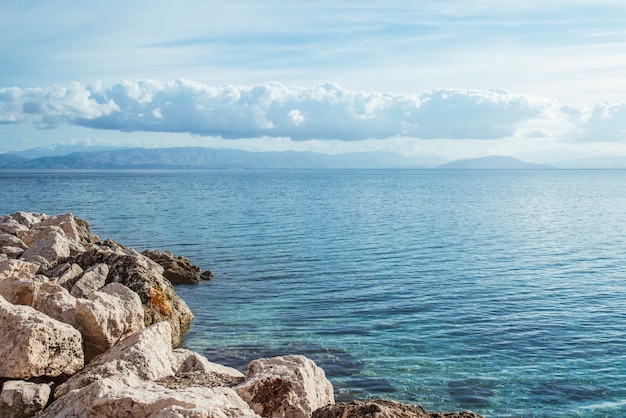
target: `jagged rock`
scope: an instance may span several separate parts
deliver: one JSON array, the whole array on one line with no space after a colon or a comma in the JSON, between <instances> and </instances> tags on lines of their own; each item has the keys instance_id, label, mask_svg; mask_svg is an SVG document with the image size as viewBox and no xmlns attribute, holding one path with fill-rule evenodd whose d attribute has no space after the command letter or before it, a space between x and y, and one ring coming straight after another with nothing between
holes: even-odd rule
<instances>
[{"instance_id":1,"label":"jagged rock","mask_svg":"<svg viewBox=\"0 0 626 418\"><path fill-rule=\"evenodd\" d=\"M27 280L14 277L11 277L0 281L0 296L4 297L5 300L15 305L21 305L32 306L34 298L34 294L40 289L40 283L34 280Z\"/></svg>"},{"instance_id":2,"label":"jagged rock","mask_svg":"<svg viewBox=\"0 0 626 418\"><path fill-rule=\"evenodd\" d=\"M91 293L101 288L105 285L109 271L109 269L107 265L103 263L99 263L86 269L83 274L72 287L70 294L73 296L81 298L85 297Z\"/></svg>"},{"instance_id":3,"label":"jagged rock","mask_svg":"<svg viewBox=\"0 0 626 418\"><path fill-rule=\"evenodd\" d=\"M202 271L199 267L192 264L187 258L180 256L174 256L171 251L146 250L141 253L163 267L164 271L163 274L172 284L192 284L200 282L202 280L201 275Z\"/></svg>"},{"instance_id":4,"label":"jagged rock","mask_svg":"<svg viewBox=\"0 0 626 418\"><path fill-rule=\"evenodd\" d=\"M417 405L405 404L389 400L370 400L366 401L354 401L347 403L341 403L325 406L313 412L312 418L480 418L482 416L470 411L452 412L444 412L430 413L424 410L421 406Z\"/></svg>"},{"instance_id":5,"label":"jagged rock","mask_svg":"<svg viewBox=\"0 0 626 418\"><path fill-rule=\"evenodd\" d=\"M13 305L0 296L0 341L11 341L11 344L0 344L0 377L22 379L43 376L55 377L74 373L84 366L81 334L75 328L53 319L29 306Z\"/></svg>"},{"instance_id":6,"label":"jagged rock","mask_svg":"<svg viewBox=\"0 0 626 418\"><path fill-rule=\"evenodd\" d=\"M246 375L246 382L234 388L237 392L252 408L255 412L264 417L278 417L309 418L313 411L326 405L334 403L334 397L332 384L326 378L324 371L315 365L313 361L301 355L290 355L278 357L254 360L250 363Z\"/></svg>"},{"instance_id":7,"label":"jagged rock","mask_svg":"<svg viewBox=\"0 0 626 418\"><path fill-rule=\"evenodd\" d=\"M115 282L123 284L138 294L141 300L144 310L144 321L146 326L163 321L169 322L172 329L172 344L177 347L182 341L182 336L188 329L193 318L191 311L183 300L176 294L172 285L162 274L163 270L161 266L144 256L128 249L123 249L121 254L118 250L106 250L101 247L89 250L77 257L76 262L84 269L99 263L106 263L109 267L108 282Z\"/></svg>"},{"instance_id":8,"label":"jagged rock","mask_svg":"<svg viewBox=\"0 0 626 418\"><path fill-rule=\"evenodd\" d=\"M64 287L69 292L85 271L77 264L63 263L50 270L44 273L53 281Z\"/></svg>"},{"instance_id":9,"label":"jagged rock","mask_svg":"<svg viewBox=\"0 0 626 418\"><path fill-rule=\"evenodd\" d=\"M23 381L6 381L2 387L2 391L0 395L0 416L7 418L18 418L31 417L41 413L48 402L51 391L49 384L39 384Z\"/></svg>"},{"instance_id":10,"label":"jagged rock","mask_svg":"<svg viewBox=\"0 0 626 418\"><path fill-rule=\"evenodd\" d=\"M5 216L0 219L0 231L13 235L16 235L20 231L24 231L29 229L29 227L21 224L15 219L11 218L11 216Z\"/></svg>"},{"instance_id":11,"label":"jagged rock","mask_svg":"<svg viewBox=\"0 0 626 418\"><path fill-rule=\"evenodd\" d=\"M19 247L22 251L29 247L20 239L16 236L12 234L4 233L0 233L0 247Z\"/></svg>"},{"instance_id":12,"label":"jagged rock","mask_svg":"<svg viewBox=\"0 0 626 418\"><path fill-rule=\"evenodd\" d=\"M21 256L21 260L39 264L44 271L57 265L60 260L65 259L70 256L71 252L70 247L70 241L65 236L58 232L52 232L42 239L36 242L26 250L24 252Z\"/></svg>"},{"instance_id":13,"label":"jagged rock","mask_svg":"<svg viewBox=\"0 0 626 418\"><path fill-rule=\"evenodd\" d=\"M55 232L65 236L64 231L60 227L56 226L41 226L38 224L27 230L18 232L16 236L20 239L29 247L35 243L45 238L52 233Z\"/></svg>"},{"instance_id":14,"label":"jagged rock","mask_svg":"<svg viewBox=\"0 0 626 418\"><path fill-rule=\"evenodd\" d=\"M97 357L82 370L74 375L55 389L55 399L63 396L73 390L79 389L92 383L106 378L110 378L127 386L136 386L146 381L152 381L169 376L173 376L172 362L173 358L171 343L171 328L167 322L162 322L153 325L128 337L101 355Z\"/></svg>"},{"instance_id":15,"label":"jagged rock","mask_svg":"<svg viewBox=\"0 0 626 418\"><path fill-rule=\"evenodd\" d=\"M8 216L8 218L30 229L34 225L49 217L48 215L42 213L32 212L20 212L15 213Z\"/></svg>"},{"instance_id":16,"label":"jagged rock","mask_svg":"<svg viewBox=\"0 0 626 418\"><path fill-rule=\"evenodd\" d=\"M246 376L239 371L233 368L210 362L209 362L207 358L191 350L178 348L173 351L173 355L174 357L172 365L176 375L180 375L195 372L211 373L229 376L233 378L243 378Z\"/></svg>"},{"instance_id":17,"label":"jagged rock","mask_svg":"<svg viewBox=\"0 0 626 418\"><path fill-rule=\"evenodd\" d=\"M35 275L39 269L39 265L37 264L19 260L12 259L8 259L0 262L0 280L10 277L13 277L23 279L32 279Z\"/></svg>"},{"instance_id":18,"label":"jagged rock","mask_svg":"<svg viewBox=\"0 0 626 418\"><path fill-rule=\"evenodd\" d=\"M35 294L33 303L31 306L40 312L44 313L52 318L64 323L68 324L78 329L78 325L76 319L76 298L70 295L66 289L57 284L52 282L41 284L41 285Z\"/></svg>"},{"instance_id":19,"label":"jagged rock","mask_svg":"<svg viewBox=\"0 0 626 418\"><path fill-rule=\"evenodd\" d=\"M87 363L96 356L104 352L125 338L144 328L142 304L137 294L120 283L112 283L103 287L100 291L96 291L88 295L86 299L77 299L75 313L76 328L83 334L85 358Z\"/></svg>"},{"instance_id":20,"label":"jagged rock","mask_svg":"<svg viewBox=\"0 0 626 418\"><path fill-rule=\"evenodd\" d=\"M42 227L49 226L59 227L64 233L66 237L73 240L77 242L81 242L81 235L79 234L77 224L74 217L71 213L48 217L39 222L38 227Z\"/></svg>"},{"instance_id":21,"label":"jagged rock","mask_svg":"<svg viewBox=\"0 0 626 418\"><path fill-rule=\"evenodd\" d=\"M85 387L73 391L53 402L44 412L41 418L67 417L85 418L90 417L112 418L123 417L133 418L138 417L153 417L228 418L260 418L250 408L232 389L222 387L208 388L195 387L176 390L168 389L151 382L146 382L134 387L128 387L115 380L105 378L94 382Z\"/></svg>"}]
</instances>

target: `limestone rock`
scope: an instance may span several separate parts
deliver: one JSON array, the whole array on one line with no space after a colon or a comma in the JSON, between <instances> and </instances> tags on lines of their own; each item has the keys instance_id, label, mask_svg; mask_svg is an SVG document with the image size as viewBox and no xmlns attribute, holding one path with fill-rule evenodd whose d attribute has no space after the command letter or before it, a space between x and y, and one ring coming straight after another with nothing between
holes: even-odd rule
<instances>
[{"instance_id":1,"label":"limestone rock","mask_svg":"<svg viewBox=\"0 0 626 418\"><path fill-rule=\"evenodd\" d=\"M29 247L20 239L16 236L12 234L4 233L0 233L0 247L4 247L6 246L13 247L17 247L23 250L24 250Z\"/></svg>"},{"instance_id":2,"label":"limestone rock","mask_svg":"<svg viewBox=\"0 0 626 418\"><path fill-rule=\"evenodd\" d=\"M130 418L139 417L152 417L156 418L177 417L210 418L259 418L241 398L231 388L202 388L198 387L175 390L168 389L151 382L146 382L134 387L128 387L114 380L105 378L94 382L85 387L72 391L55 401L46 409L41 418L66 417L94 417L109 418L126 417Z\"/></svg>"},{"instance_id":3,"label":"limestone rock","mask_svg":"<svg viewBox=\"0 0 626 418\"><path fill-rule=\"evenodd\" d=\"M74 217L71 213L63 214L50 217L42 220L38 225L42 227L49 226L53 226L61 228L67 238L71 239L77 242L81 242L81 237L78 231L78 227Z\"/></svg>"},{"instance_id":4,"label":"limestone rock","mask_svg":"<svg viewBox=\"0 0 626 418\"><path fill-rule=\"evenodd\" d=\"M39 265L25 261L12 259L7 259L9 260L0 261L0 280L10 277L25 279L32 279L35 275L39 269Z\"/></svg>"},{"instance_id":5,"label":"limestone rock","mask_svg":"<svg viewBox=\"0 0 626 418\"><path fill-rule=\"evenodd\" d=\"M88 268L72 287L70 294L73 296L81 298L86 296L95 291L100 289L105 285L109 271L108 265L100 263Z\"/></svg>"},{"instance_id":6,"label":"limestone rock","mask_svg":"<svg viewBox=\"0 0 626 418\"><path fill-rule=\"evenodd\" d=\"M138 294L141 300L144 310L144 321L146 326L163 321L169 322L172 329L172 344L177 347L182 341L182 336L188 329L193 318L193 314L186 304L175 292L171 283L162 276L163 268L148 258L132 251L115 249L109 250L100 247L91 249L77 257L76 262L84 269L99 263L106 263L109 267L108 281L123 284Z\"/></svg>"},{"instance_id":7,"label":"limestone rock","mask_svg":"<svg viewBox=\"0 0 626 418\"><path fill-rule=\"evenodd\" d=\"M2 391L0 395L0 416L7 418L19 418L35 416L41 412L48 402L51 391L49 384L39 384L22 381L6 381L2 387Z\"/></svg>"},{"instance_id":8,"label":"limestone rock","mask_svg":"<svg viewBox=\"0 0 626 418\"><path fill-rule=\"evenodd\" d=\"M200 372L212 374L219 374L228 376L234 378L243 378L246 376L239 371L233 368L210 362L207 358L191 350L178 348L173 351L174 360L173 361L173 367L176 375L180 375L193 372Z\"/></svg>"},{"instance_id":9,"label":"limestone rock","mask_svg":"<svg viewBox=\"0 0 626 418\"><path fill-rule=\"evenodd\" d=\"M58 284L62 286L70 292L72 288L82 275L84 271L78 264L63 263L48 271L44 273Z\"/></svg>"},{"instance_id":10,"label":"limestone rock","mask_svg":"<svg viewBox=\"0 0 626 418\"><path fill-rule=\"evenodd\" d=\"M42 213L32 212L20 212L22 211L9 215L9 219L10 219L30 229L34 225L49 217L48 215Z\"/></svg>"},{"instance_id":11,"label":"limestone rock","mask_svg":"<svg viewBox=\"0 0 626 418\"><path fill-rule=\"evenodd\" d=\"M136 333L122 341L95 359L82 370L74 375L55 389L55 398L58 398L73 390L79 389L101 379L109 378L128 386L136 386L146 381L153 381L168 376L174 375L172 364L173 357L171 343L171 328L167 322L161 322Z\"/></svg>"},{"instance_id":12,"label":"limestone rock","mask_svg":"<svg viewBox=\"0 0 626 418\"><path fill-rule=\"evenodd\" d=\"M75 318L78 330L82 333L84 342L85 359L87 363L96 356L104 352L125 338L144 328L142 304L137 294L123 285L116 283L112 283L103 287L100 291L96 291L88 295L86 299L76 299Z\"/></svg>"},{"instance_id":13,"label":"limestone rock","mask_svg":"<svg viewBox=\"0 0 626 418\"><path fill-rule=\"evenodd\" d=\"M66 289L57 284L52 282L48 282L40 285L39 289L34 295L32 307L38 311L44 313L52 318L64 323L68 324L78 329L76 318L76 298L70 295Z\"/></svg>"},{"instance_id":14,"label":"limestone rock","mask_svg":"<svg viewBox=\"0 0 626 418\"><path fill-rule=\"evenodd\" d=\"M4 297L5 300L15 305L21 305L32 306L35 294L39 289L41 284L36 281L11 277L0 281L0 296Z\"/></svg>"},{"instance_id":15,"label":"limestone rock","mask_svg":"<svg viewBox=\"0 0 626 418\"><path fill-rule=\"evenodd\" d=\"M252 408L255 412L264 417L280 417L303 418L310 417L313 411L326 405L334 403L334 397L332 384L326 378L324 371L315 365L313 361L303 356L297 355L286 356L255 360L250 363L246 375L246 382L234 388L237 392Z\"/></svg>"},{"instance_id":16,"label":"limestone rock","mask_svg":"<svg viewBox=\"0 0 626 418\"><path fill-rule=\"evenodd\" d=\"M0 377L22 379L44 376L55 377L74 373L84 366L81 334L74 328L51 318L28 306L12 305L0 296L0 341L11 341L13 344L0 344Z\"/></svg>"},{"instance_id":17,"label":"limestone rock","mask_svg":"<svg viewBox=\"0 0 626 418\"><path fill-rule=\"evenodd\" d=\"M59 227L55 226L50 226L44 227L37 224L31 229L19 232L15 235L20 239L29 247L35 243L45 238L49 235L54 232L64 235L64 231Z\"/></svg>"},{"instance_id":18,"label":"limestone rock","mask_svg":"<svg viewBox=\"0 0 626 418\"><path fill-rule=\"evenodd\" d=\"M380 400L356 401L328 405L313 412L312 418L480 418L482 416L470 411L452 412L428 412L418 405L405 404L389 400Z\"/></svg>"},{"instance_id":19,"label":"limestone rock","mask_svg":"<svg viewBox=\"0 0 626 418\"><path fill-rule=\"evenodd\" d=\"M141 253L163 267L164 271L163 274L172 284L193 284L201 281L201 269L197 266L193 265L187 258L180 256L174 256L171 251L147 250Z\"/></svg>"},{"instance_id":20,"label":"limestone rock","mask_svg":"<svg viewBox=\"0 0 626 418\"><path fill-rule=\"evenodd\" d=\"M5 216L0 219L0 231L13 235L16 235L20 231L24 231L29 229L29 227L21 224L10 216Z\"/></svg>"},{"instance_id":21,"label":"limestone rock","mask_svg":"<svg viewBox=\"0 0 626 418\"><path fill-rule=\"evenodd\" d=\"M45 270L57 265L59 261L70 256L71 252L70 247L70 241L63 235L58 232L52 232L42 239L36 242L26 250L24 252L21 257L21 260L35 263L40 265Z\"/></svg>"}]
</instances>

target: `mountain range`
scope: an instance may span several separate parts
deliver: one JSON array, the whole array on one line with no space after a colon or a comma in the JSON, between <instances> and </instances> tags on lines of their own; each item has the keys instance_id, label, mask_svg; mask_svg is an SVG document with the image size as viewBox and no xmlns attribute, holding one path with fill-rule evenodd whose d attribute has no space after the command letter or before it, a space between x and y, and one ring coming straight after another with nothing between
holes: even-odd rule
<instances>
[{"instance_id":1,"label":"mountain range","mask_svg":"<svg viewBox=\"0 0 626 418\"><path fill-rule=\"evenodd\" d=\"M529 163L509 156L488 156L479 158L459 160L450 162L436 156L407 156L390 152L367 152L332 155L312 152L284 151L258 152L230 149L219 149L196 147L158 148L108 148L57 147L53 149L38 149L0 154L0 169L188 169L199 168L222 169L306 169L375 168L465 169L626 169L626 157L610 157L568 161L547 165Z\"/></svg>"}]
</instances>

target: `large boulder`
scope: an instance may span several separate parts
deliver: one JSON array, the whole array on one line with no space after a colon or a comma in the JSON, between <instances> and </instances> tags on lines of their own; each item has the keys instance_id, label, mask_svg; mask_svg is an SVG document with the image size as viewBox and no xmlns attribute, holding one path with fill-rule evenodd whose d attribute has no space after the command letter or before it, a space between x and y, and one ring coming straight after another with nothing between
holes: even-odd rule
<instances>
[{"instance_id":1,"label":"large boulder","mask_svg":"<svg viewBox=\"0 0 626 418\"><path fill-rule=\"evenodd\" d=\"M10 341L11 344L0 344L0 378L27 379L44 376L53 377L64 375L70 375L81 369L84 364L82 345L82 337L78 330L68 325L53 319L29 306L13 305L0 296L0 341Z\"/></svg>"},{"instance_id":2,"label":"large boulder","mask_svg":"<svg viewBox=\"0 0 626 418\"><path fill-rule=\"evenodd\" d=\"M41 284L34 280L23 279L14 277L11 277L0 281L0 296L4 297L5 300L15 305L21 305L32 306L35 294L39 289Z\"/></svg>"},{"instance_id":3,"label":"large boulder","mask_svg":"<svg viewBox=\"0 0 626 418\"><path fill-rule=\"evenodd\" d=\"M148 381L152 381L175 375L172 366L173 357L171 342L171 328L167 322L162 322L153 325L130 336L96 358L84 368L55 389L55 399L64 396L69 392L84 387L102 379L109 378L119 382L126 386L136 386Z\"/></svg>"},{"instance_id":4,"label":"large boulder","mask_svg":"<svg viewBox=\"0 0 626 418\"><path fill-rule=\"evenodd\" d=\"M38 271L40 267L38 264L14 259L7 259L0 262L0 280L10 277L20 278L27 279L31 279L35 276Z\"/></svg>"},{"instance_id":5,"label":"large boulder","mask_svg":"<svg viewBox=\"0 0 626 418\"><path fill-rule=\"evenodd\" d=\"M18 418L31 417L41 413L48 402L51 391L50 386L44 383L40 384L17 380L19 381L8 381L3 384L0 396L0 416L7 418Z\"/></svg>"},{"instance_id":6,"label":"large boulder","mask_svg":"<svg viewBox=\"0 0 626 418\"><path fill-rule=\"evenodd\" d=\"M278 357L254 360L249 364L245 382L234 389L252 408L255 412L264 417L277 417L306 418L310 417L313 411L326 405L334 403L333 385L327 379L323 370L315 365L313 361L301 355L290 355Z\"/></svg>"},{"instance_id":7,"label":"large boulder","mask_svg":"<svg viewBox=\"0 0 626 418\"><path fill-rule=\"evenodd\" d=\"M42 239L33 243L28 249L24 251L20 258L21 260L34 263L40 265L44 271L57 265L62 260L68 258L71 254L71 247L73 246L69 239L60 233L55 231L47 235Z\"/></svg>"},{"instance_id":8,"label":"large boulder","mask_svg":"<svg viewBox=\"0 0 626 418\"><path fill-rule=\"evenodd\" d=\"M200 267L193 265L190 260L185 257L179 256L174 256L172 252L168 251L150 250L144 250L141 254L149 258L164 268L163 276L174 284L194 284L206 279L210 278L211 274L201 274L203 273Z\"/></svg>"},{"instance_id":9,"label":"large boulder","mask_svg":"<svg viewBox=\"0 0 626 418\"><path fill-rule=\"evenodd\" d=\"M76 298L70 295L68 291L57 283L49 282L40 285L33 298L33 302L31 306L37 310L59 321L70 325L78 329L78 324L76 320Z\"/></svg>"},{"instance_id":10,"label":"large boulder","mask_svg":"<svg viewBox=\"0 0 626 418\"><path fill-rule=\"evenodd\" d=\"M234 379L245 378L245 375L236 369L211 362L205 357L191 350L180 348L173 350L173 361L172 365L176 375L181 375L189 373L199 372L223 375Z\"/></svg>"},{"instance_id":11,"label":"large boulder","mask_svg":"<svg viewBox=\"0 0 626 418\"><path fill-rule=\"evenodd\" d=\"M83 334L85 359L87 363L96 356L104 352L125 338L144 328L143 311L141 302L137 294L120 283L112 283L105 286L99 291L92 292L84 299L76 299L75 320L78 330Z\"/></svg>"},{"instance_id":12,"label":"large boulder","mask_svg":"<svg viewBox=\"0 0 626 418\"><path fill-rule=\"evenodd\" d=\"M87 251L76 258L76 263L85 269L100 263L108 264L109 271L107 282L114 282L123 284L138 294L141 300L144 311L144 321L146 326L159 322L166 321L171 325L172 333L172 343L175 347L181 344L183 334L188 330L194 315L185 302L176 294L172 285L163 275L163 268L155 262L131 249L122 249L118 247L110 248L101 246Z\"/></svg>"},{"instance_id":13,"label":"large boulder","mask_svg":"<svg viewBox=\"0 0 626 418\"><path fill-rule=\"evenodd\" d=\"M41 418L68 417L86 418L90 417L113 418L121 417L136 418L152 417L157 418L181 417L200 418L259 418L243 400L230 388L218 387L213 388L203 387L195 387L172 390L151 382L145 382L132 388L115 380L107 378L95 381L84 387L72 391L63 397L56 400L42 413Z\"/></svg>"},{"instance_id":14,"label":"large boulder","mask_svg":"<svg viewBox=\"0 0 626 418\"><path fill-rule=\"evenodd\" d=\"M479 418L482 416L469 411L453 412L434 412L430 413L426 411L419 405L405 404L389 400L379 400L357 401L328 405L313 412L312 418Z\"/></svg>"},{"instance_id":15,"label":"large boulder","mask_svg":"<svg viewBox=\"0 0 626 418\"><path fill-rule=\"evenodd\" d=\"M70 292L76 283L81 277L84 271L79 265L74 263L72 264L67 262L58 265L54 268L43 273L49 277L51 281L55 282L67 289Z\"/></svg>"},{"instance_id":16,"label":"large boulder","mask_svg":"<svg viewBox=\"0 0 626 418\"><path fill-rule=\"evenodd\" d=\"M70 293L73 296L81 298L85 297L91 293L101 288L105 285L109 271L107 264L100 263L88 268L76 282L72 287Z\"/></svg>"}]
</instances>

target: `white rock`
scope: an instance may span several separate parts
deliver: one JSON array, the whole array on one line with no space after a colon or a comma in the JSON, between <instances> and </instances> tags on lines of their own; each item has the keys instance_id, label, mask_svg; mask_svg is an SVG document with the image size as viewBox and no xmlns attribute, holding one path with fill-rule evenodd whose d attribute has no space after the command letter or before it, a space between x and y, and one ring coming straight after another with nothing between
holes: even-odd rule
<instances>
[{"instance_id":1,"label":"white rock","mask_svg":"<svg viewBox=\"0 0 626 418\"><path fill-rule=\"evenodd\" d=\"M63 230L59 227L55 226L50 226L44 227L36 225L31 229L19 232L15 235L20 239L29 247L35 243L46 238L49 235L54 232L65 235Z\"/></svg>"},{"instance_id":2,"label":"white rock","mask_svg":"<svg viewBox=\"0 0 626 418\"><path fill-rule=\"evenodd\" d=\"M10 277L20 278L25 279L32 279L35 275L39 269L39 265L34 263L27 262L22 260L8 259L9 260L0 261L0 280Z\"/></svg>"},{"instance_id":3,"label":"white rock","mask_svg":"<svg viewBox=\"0 0 626 418\"><path fill-rule=\"evenodd\" d=\"M16 235L18 232L28 230L29 227L21 224L13 218L9 217L4 217L0 222L0 231L13 235Z\"/></svg>"},{"instance_id":4,"label":"white rock","mask_svg":"<svg viewBox=\"0 0 626 418\"><path fill-rule=\"evenodd\" d=\"M171 328L168 322L160 322L134 334L114 346L106 352L96 358L82 370L56 388L55 393L56 398L64 395L73 390L81 388L101 379L110 378L127 386L136 386L146 381L153 381L165 377L174 375L172 364L173 357L171 343Z\"/></svg>"},{"instance_id":5,"label":"white rock","mask_svg":"<svg viewBox=\"0 0 626 418\"><path fill-rule=\"evenodd\" d=\"M26 250L25 250L20 259L24 261L35 262L33 263L39 264L46 269L55 265L61 260L70 256L70 242L65 236L57 232L52 232L44 238L36 242Z\"/></svg>"},{"instance_id":6,"label":"white rock","mask_svg":"<svg viewBox=\"0 0 626 418\"><path fill-rule=\"evenodd\" d=\"M252 408L255 412L264 417L275 417L308 418L318 408L334 403L334 397L332 384L326 378L324 371L315 365L313 361L303 356L297 355L254 360L249 364L245 382L234 388L237 392Z\"/></svg>"},{"instance_id":7,"label":"white rock","mask_svg":"<svg viewBox=\"0 0 626 418\"><path fill-rule=\"evenodd\" d=\"M27 248L27 245L20 239L16 236L12 234L4 233L0 233L0 247L10 246L11 247L17 247L23 250Z\"/></svg>"},{"instance_id":8,"label":"white rock","mask_svg":"<svg viewBox=\"0 0 626 418\"><path fill-rule=\"evenodd\" d=\"M51 280L66 288L69 292L85 271L77 264L63 263L48 271L45 274L51 278Z\"/></svg>"},{"instance_id":9,"label":"white rock","mask_svg":"<svg viewBox=\"0 0 626 418\"><path fill-rule=\"evenodd\" d=\"M63 230L66 237L71 239L77 242L80 242L80 237L77 226L76 221L74 217L71 213L67 213L69 214L56 215L43 220L38 224L41 226L55 226L59 227Z\"/></svg>"},{"instance_id":10,"label":"white rock","mask_svg":"<svg viewBox=\"0 0 626 418\"><path fill-rule=\"evenodd\" d=\"M0 415L5 418L16 418L29 417L38 414L43 410L47 403L51 392L50 386L46 384L38 384L30 382L20 381L6 381L2 387L2 391L0 395Z\"/></svg>"},{"instance_id":11,"label":"white rock","mask_svg":"<svg viewBox=\"0 0 626 418\"><path fill-rule=\"evenodd\" d=\"M179 348L173 351L174 358L173 367L177 376L185 373L202 372L212 374L220 374L235 378L243 378L246 376L236 369L215 363L210 362L207 358L191 350Z\"/></svg>"},{"instance_id":12,"label":"white rock","mask_svg":"<svg viewBox=\"0 0 626 418\"><path fill-rule=\"evenodd\" d=\"M13 305L0 296L0 340L11 344L0 344L0 377L20 379L28 379L34 377L46 376L53 377L72 374L83 367L82 337L78 330L68 325L53 319L29 306Z\"/></svg>"},{"instance_id":13,"label":"white rock","mask_svg":"<svg viewBox=\"0 0 626 418\"><path fill-rule=\"evenodd\" d=\"M232 389L220 387L213 388L199 387L171 390L151 382L147 382L134 387L127 387L112 379L103 379L94 382L85 387L70 392L50 405L41 417L45 418L60 417L89 417L110 418L125 417L132 418L157 417L230 418L260 418Z\"/></svg>"},{"instance_id":14,"label":"white rock","mask_svg":"<svg viewBox=\"0 0 626 418\"><path fill-rule=\"evenodd\" d=\"M11 277L0 281L0 296L4 297L5 300L15 305L21 305L32 306L34 298L34 294L39 290L41 284L33 280L22 279L14 277Z\"/></svg>"},{"instance_id":15,"label":"white rock","mask_svg":"<svg viewBox=\"0 0 626 418\"><path fill-rule=\"evenodd\" d=\"M32 212L22 212L20 211L8 216L9 218L28 228L30 228L34 225L49 217L48 215L42 213Z\"/></svg>"},{"instance_id":16,"label":"white rock","mask_svg":"<svg viewBox=\"0 0 626 418\"><path fill-rule=\"evenodd\" d=\"M88 295L86 299L77 299L75 314L77 327L83 336L86 362L88 362L97 355L101 354L122 340L144 328L144 313L141 301L137 294L120 283L112 283L103 287L100 291L96 291Z\"/></svg>"},{"instance_id":17,"label":"white rock","mask_svg":"<svg viewBox=\"0 0 626 418\"><path fill-rule=\"evenodd\" d=\"M52 318L64 323L68 324L78 329L76 318L76 298L70 295L66 289L55 283L49 282L41 285L35 294L33 303L31 306L40 312L44 313Z\"/></svg>"},{"instance_id":18,"label":"white rock","mask_svg":"<svg viewBox=\"0 0 626 418\"><path fill-rule=\"evenodd\" d=\"M87 269L83 274L76 282L72 288L70 293L76 297L85 297L91 293L101 288L105 285L108 273L109 273L109 267L104 263L100 263Z\"/></svg>"}]
</instances>

